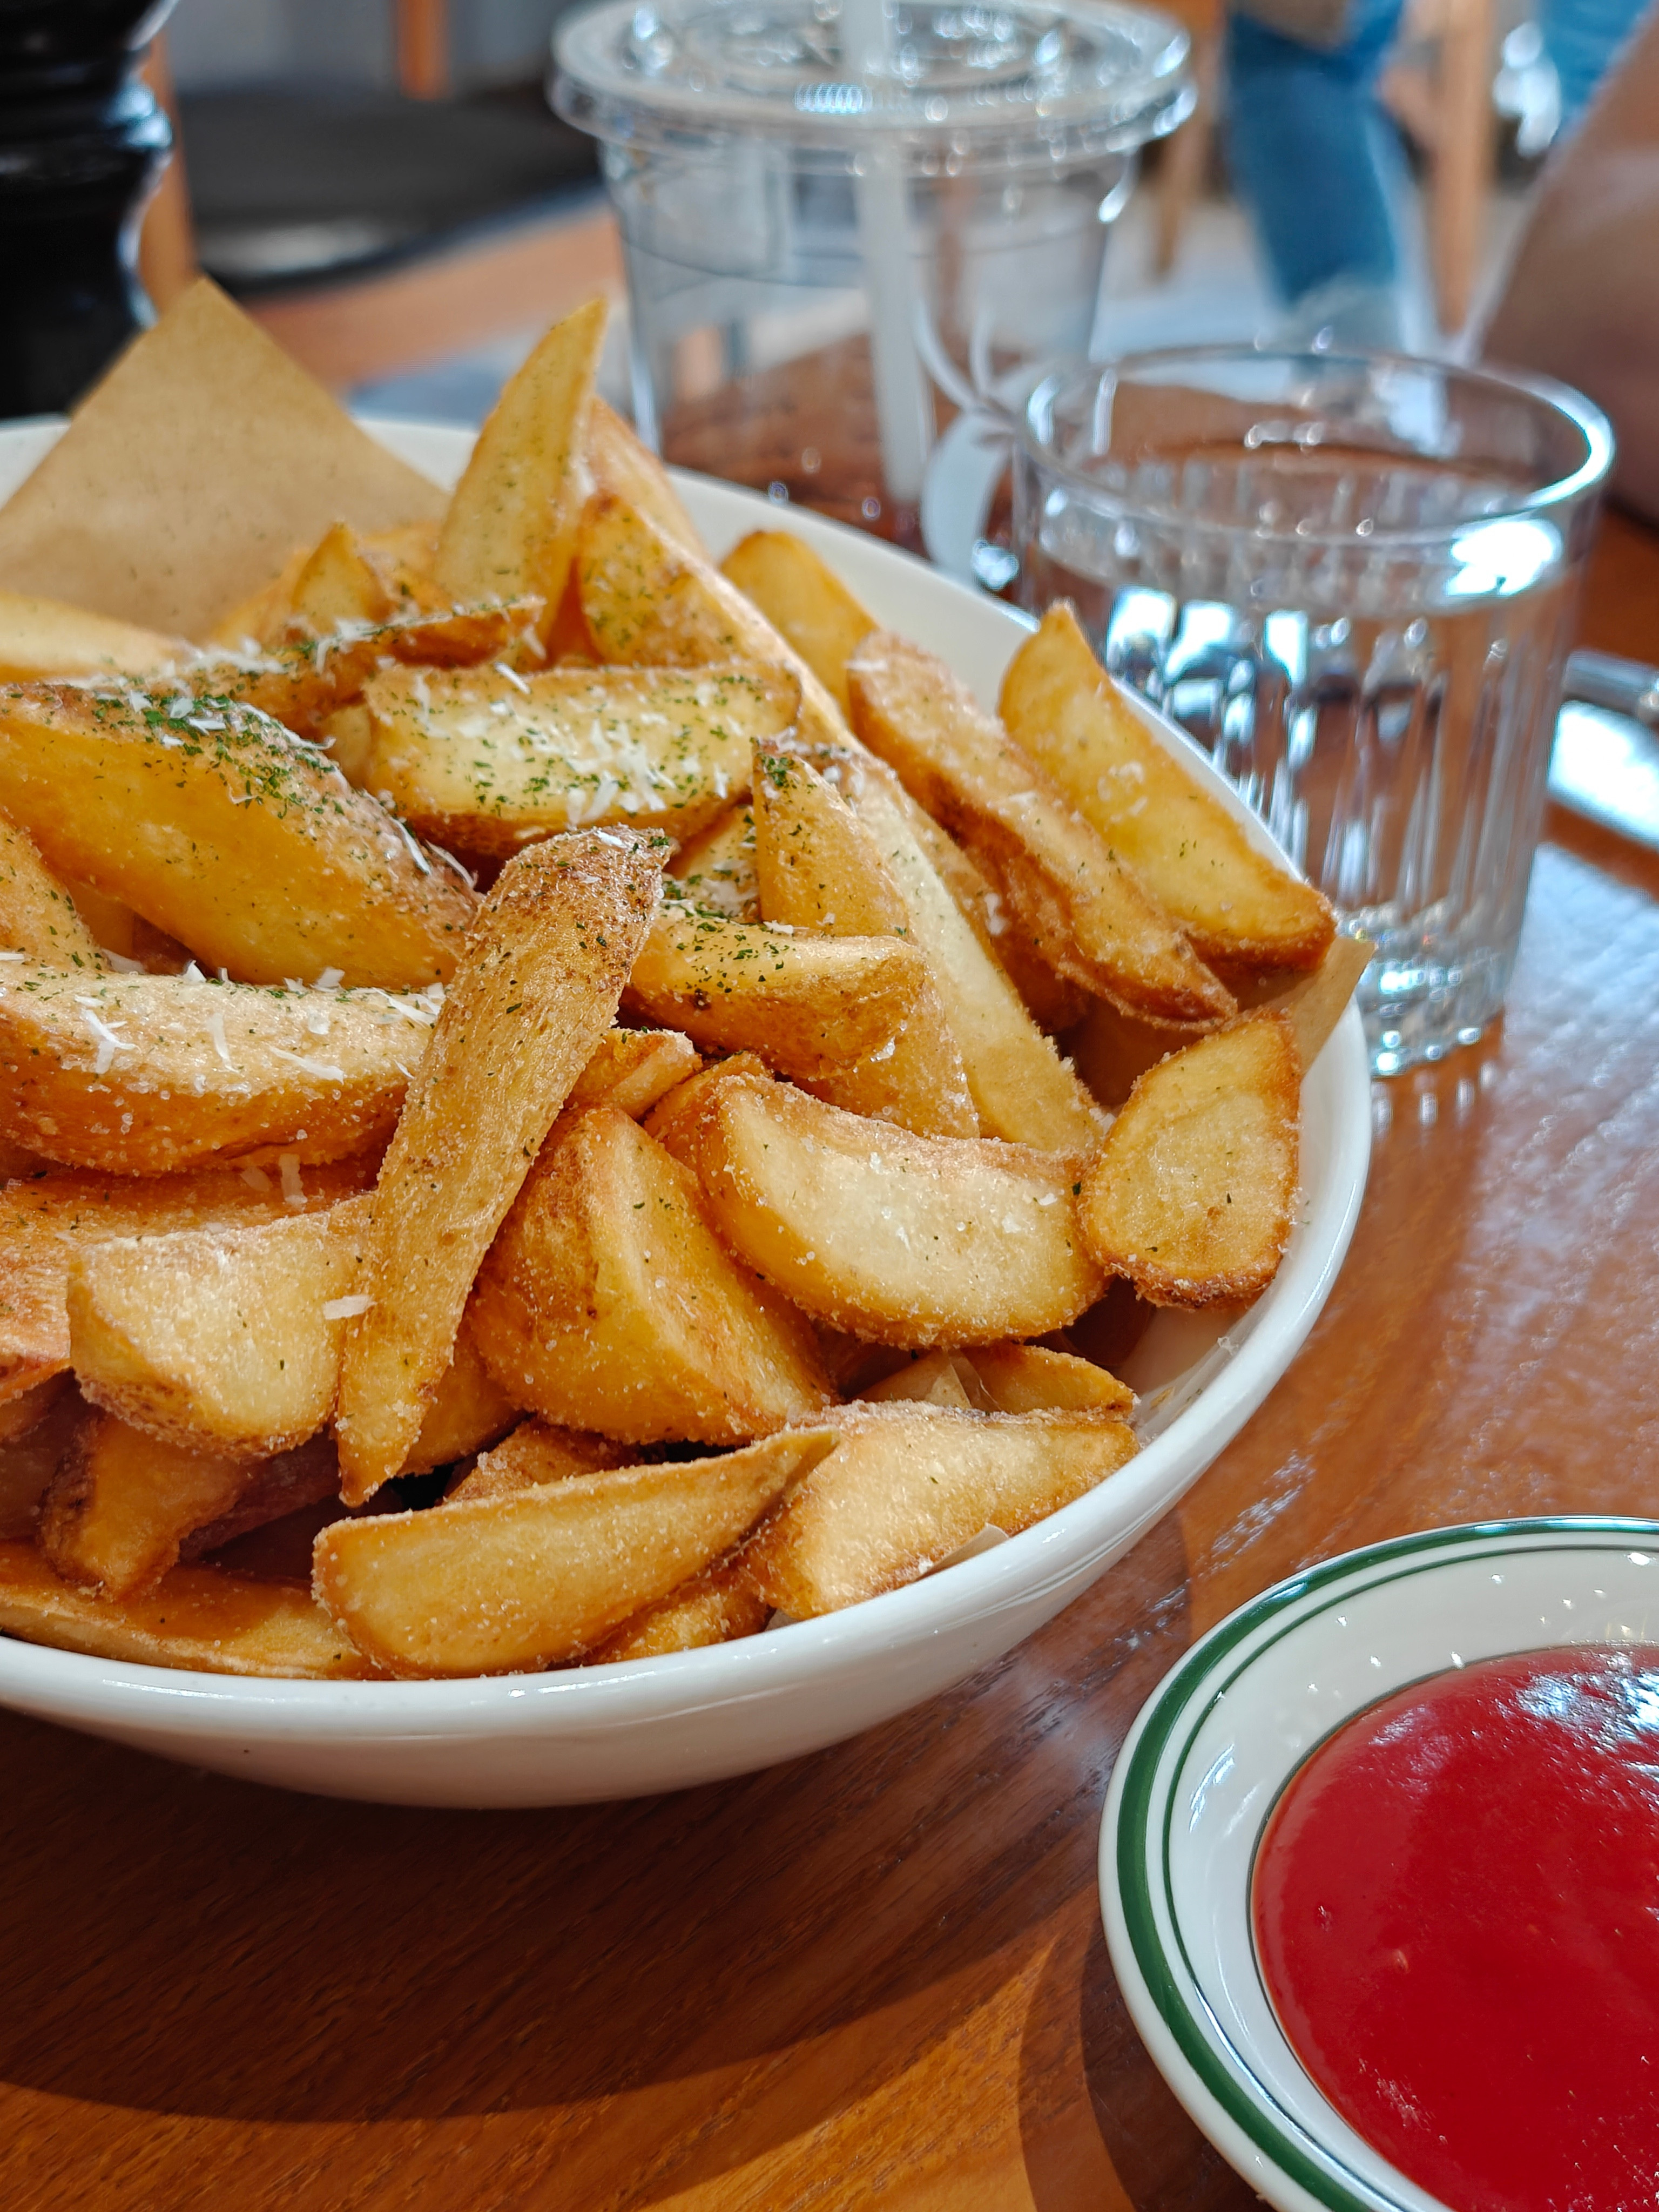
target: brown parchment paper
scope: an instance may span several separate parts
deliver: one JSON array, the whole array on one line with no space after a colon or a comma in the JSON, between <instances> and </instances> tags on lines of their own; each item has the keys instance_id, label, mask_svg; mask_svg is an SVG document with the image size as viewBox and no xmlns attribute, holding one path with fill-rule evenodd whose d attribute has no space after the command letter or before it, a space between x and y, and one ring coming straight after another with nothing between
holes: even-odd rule
<instances>
[{"instance_id":1,"label":"brown parchment paper","mask_svg":"<svg viewBox=\"0 0 1659 2212\"><path fill-rule=\"evenodd\" d=\"M128 349L78 409L67 433L0 511L0 587L56 599L162 631L202 639L219 617L275 574L295 546L314 542L337 520L366 531L440 517L447 495L359 429L333 398L208 280L200 280Z\"/></svg>"}]
</instances>

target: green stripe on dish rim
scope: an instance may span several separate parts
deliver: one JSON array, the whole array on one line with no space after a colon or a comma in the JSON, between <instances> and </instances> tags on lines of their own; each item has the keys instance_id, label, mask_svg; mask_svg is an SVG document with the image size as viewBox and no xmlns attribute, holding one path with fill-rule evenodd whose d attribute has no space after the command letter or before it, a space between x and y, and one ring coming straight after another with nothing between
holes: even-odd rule
<instances>
[{"instance_id":1,"label":"green stripe on dish rim","mask_svg":"<svg viewBox=\"0 0 1659 2212\"><path fill-rule=\"evenodd\" d=\"M1124 1934L1148 2002L1191 2074L1206 2110L1192 2115L1207 2134L1231 2138L1246 2172L1262 2163L1275 2169L1311 2204L1329 2212L1406 2212L1432 2199L1401 2176L1409 2195L1395 2197L1353 2171L1277 2105L1210 2009L1187 1951L1174 1899L1170 1848L1177 1783L1207 1716L1259 1656L1360 1586L1369 1589L1432 1571L1452 1558L1472 1561L1521 1549L1623 1550L1632 1541L1659 1546L1659 1521L1587 1515L1493 1522L1426 1532L1364 1548L1290 1578L1251 1601L1210 1631L1155 1691L1126 1739L1109 1801L1099 1859L1103 1887L1109 1863ZM1180 1971L1174 1966L1158 1924L1155 1884L1169 1921ZM1255 2089L1247 2089L1219 2054L1217 2044ZM1191 1718L1178 1748L1171 1748L1184 1718ZM1233 1667L1226 1663L1247 1643L1250 1647ZM1185 2103L1188 2085L1171 2081Z\"/></svg>"}]
</instances>

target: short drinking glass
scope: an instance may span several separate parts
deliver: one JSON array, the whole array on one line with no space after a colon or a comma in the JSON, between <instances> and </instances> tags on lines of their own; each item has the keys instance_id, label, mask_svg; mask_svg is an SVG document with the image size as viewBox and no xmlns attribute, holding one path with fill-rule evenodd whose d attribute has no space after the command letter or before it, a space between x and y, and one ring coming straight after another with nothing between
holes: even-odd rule
<instances>
[{"instance_id":1,"label":"short drinking glass","mask_svg":"<svg viewBox=\"0 0 1659 2212\"><path fill-rule=\"evenodd\" d=\"M1581 580L1613 448L1606 419L1577 392L1539 380L1423 361L1202 347L1151 354L1046 380L1033 393L1015 453L1014 526L1023 602L1033 610L1070 598L1109 670L1146 692L1212 755L1352 928L1377 945L1359 993L1375 1072L1389 1075L1475 1040L1501 1006L1516 954Z\"/></svg>"}]
</instances>

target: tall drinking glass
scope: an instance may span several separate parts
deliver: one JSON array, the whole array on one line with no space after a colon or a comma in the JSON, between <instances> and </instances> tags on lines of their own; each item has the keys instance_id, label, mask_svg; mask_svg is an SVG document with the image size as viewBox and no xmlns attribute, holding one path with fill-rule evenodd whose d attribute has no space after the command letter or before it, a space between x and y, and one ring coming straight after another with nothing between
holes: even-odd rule
<instances>
[{"instance_id":1,"label":"tall drinking glass","mask_svg":"<svg viewBox=\"0 0 1659 2212\"><path fill-rule=\"evenodd\" d=\"M1045 380L1031 398L1015 454L1014 511L1022 601L1034 610L1070 598L1109 670L1147 694L1212 755L1352 929L1377 945L1358 993L1376 1073L1390 1074L1475 1040L1501 1007L1512 967L1542 811L1552 738L1585 561L1613 447L1606 419L1579 394L1540 380L1415 360L1204 348L1154 353Z\"/></svg>"}]
</instances>

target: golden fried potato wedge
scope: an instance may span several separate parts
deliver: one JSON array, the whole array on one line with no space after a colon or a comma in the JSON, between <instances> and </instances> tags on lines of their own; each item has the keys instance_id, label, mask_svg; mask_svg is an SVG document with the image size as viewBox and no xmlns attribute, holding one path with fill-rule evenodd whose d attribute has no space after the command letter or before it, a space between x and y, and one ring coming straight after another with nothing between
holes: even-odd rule
<instances>
[{"instance_id":1,"label":"golden fried potato wedge","mask_svg":"<svg viewBox=\"0 0 1659 2212\"><path fill-rule=\"evenodd\" d=\"M665 1095L698 1072L702 1062L690 1041L676 1030L654 1029L634 1030L614 1028L605 1033L570 1091L561 1116L566 1121L604 1102L639 1121Z\"/></svg>"},{"instance_id":2,"label":"golden fried potato wedge","mask_svg":"<svg viewBox=\"0 0 1659 2212\"><path fill-rule=\"evenodd\" d=\"M267 990L179 975L109 975L0 963L0 1118L42 1156L74 1166L136 1176L175 1172L217 1158L289 1154L302 1164L339 1159L386 1141L429 1034L434 1010L428 1001L375 993Z\"/></svg>"},{"instance_id":3,"label":"golden fried potato wedge","mask_svg":"<svg viewBox=\"0 0 1659 2212\"><path fill-rule=\"evenodd\" d=\"M325 533L295 577L290 594L290 618L317 636L333 635L342 623L378 626L400 611L375 564L371 562L354 531L343 523L337 523Z\"/></svg>"},{"instance_id":4,"label":"golden fried potato wedge","mask_svg":"<svg viewBox=\"0 0 1659 2212\"><path fill-rule=\"evenodd\" d=\"M1291 1024L1283 1015L1256 1012L1172 1054L1138 1079L1103 1149L1084 1175L1079 1210L1084 1235L1101 1267L1132 1280L1139 1297L1152 1304L1195 1306L1253 1297L1273 1279L1288 1241L1297 1172L1300 1069Z\"/></svg>"},{"instance_id":5,"label":"golden fried potato wedge","mask_svg":"<svg viewBox=\"0 0 1659 2212\"><path fill-rule=\"evenodd\" d=\"M357 780L398 810L418 834L473 855L504 856L533 840L579 827L624 823L684 838L702 829L749 788L751 741L771 741L794 724L799 689L790 673L732 668L675 671L561 667L523 677L504 667L443 672L408 668L390 669L369 681L362 696L370 730Z\"/></svg>"},{"instance_id":6,"label":"golden fried potato wedge","mask_svg":"<svg viewBox=\"0 0 1659 2212\"><path fill-rule=\"evenodd\" d=\"M604 1105L584 1115L562 1143L538 1158L481 1269L470 1311L481 1350L501 1384L549 1422L641 1443L674 1438L721 1443L746 1441L811 1416L830 1400L806 1320L734 1264L710 1228L695 1178L626 1115Z\"/></svg>"},{"instance_id":7,"label":"golden fried potato wedge","mask_svg":"<svg viewBox=\"0 0 1659 2212\"><path fill-rule=\"evenodd\" d=\"M769 624L753 605L702 556L665 533L629 501L602 492L591 500L581 521L576 570L586 623L602 660L634 665L726 665L732 663L790 672L801 684L800 728L807 742L846 742L847 731L834 699L804 659Z\"/></svg>"},{"instance_id":8,"label":"golden fried potato wedge","mask_svg":"<svg viewBox=\"0 0 1659 2212\"><path fill-rule=\"evenodd\" d=\"M464 1314L450 1361L399 1474L416 1475L453 1465L497 1443L515 1425L523 1412L522 1400L501 1389L483 1361L469 1321Z\"/></svg>"},{"instance_id":9,"label":"golden fried potato wedge","mask_svg":"<svg viewBox=\"0 0 1659 2212\"><path fill-rule=\"evenodd\" d=\"M655 1656L734 1640L763 1631L772 1609L745 1574L739 1559L707 1568L666 1596L635 1614L588 1654L586 1664L607 1663Z\"/></svg>"},{"instance_id":10,"label":"golden fried potato wedge","mask_svg":"<svg viewBox=\"0 0 1659 2212\"><path fill-rule=\"evenodd\" d=\"M185 641L53 600L0 590L0 683L113 674L149 675L188 660L193 650Z\"/></svg>"},{"instance_id":11,"label":"golden fried potato wedge","mask_svg":"<svg viewBox=\"0 0 1659 2212\"><path fill-rule=\"evenodd\" d=\"M643 1119L644 1129L683 1164L695 1169L694 1127L714 1084L728 1077L750 1073L763 1081L771 1080L771 1071L757 1053L738 1052L702 1068L666 1094Z\"/></svg>"},{"instance_id":12,"label":"golden fried potato wedge","mask_svg":"<svg viewBox=\"0 0 1659 2212\"><path fill-rule=\"evenodd\" d=\"M630 1448L595 1434L561 1429L533 1418L523 1421L495 1448L480 1453L475 1464L450 1485L444 1503L471 1503L487 1498L506 1497L578 1474L587 1474L630 1464Z\"/></svg>"},{"instance_id":13,"label":"golden fried potato wedge","mask_svg":"<svg viewBox=\"0 0 1659 2212\"><path fill-rule=\"evenodd\" d=\"M481 429L471 459L444 516L434 563L434 579L457 603L532 592L543 597L550 617L559 604L573 557L579 518L591 484L584 457L592 387L604 342L608 308L598 297L553 325L509 380Z\"/></svg>"},{"instance_id":14,"label":"golden fried potato wedge","mask_svg":"<svg viewBox=\"0 0 1659 2212\"><path fill-rule=\"evenodd\" d=\"M256 1470L247 1462L187 1452L129 1425L106 1412L91 1411L83 1418L42 1502L39 1529L40 1548L62 1578L118 1600L153 1588L177 1562L186 1537L227 1516L254 1479ZM320 1438L287 1457L283 1468L325 1496L335 1478L333 1447Z\"/></svg>"},{"instance_id":15,"label":"golden fried potato wedge","mask_svg":"<svg viewBox=\"0 0 1659 2212\"><path fill-rule=\"evenodd\" d=\"M349 1335L342 1368L337 1420L345 1498L358 1504L403 1466L445 1370L475 1273L560 1109L610 1026L654 912L660 887L660 860L640 839L611 831L587 831L529 848L507 864L484 904L382 1166L361 1289L371 1302Z\"/></svg>"},{"instance_id":16,"label":"golden fried potato wedge","mask_svg":"<svg viewBox=\"0 0 1659 2212\"><path fill-rule=\"evenodd\" d=\"M1060 977L1042 956L1030 934L1012 915L1004 890L988 867L983 855L969 854L906 794L910 826L921 848L971 927L983 951L1007 975L1037 1027L1051 1036L1074 1025L1097 1001L1076 984Z\"/></svg>"},{"instance_id":17,"label":"golden fried potato wedge","mask_svg":"<svg viewBox=\"0 0 1659 2212\"><path fill-rule=\"evenodd\" d=\"M865 636L879 626L830 568L801 538L787 532L756 532L743 539L721 564L721 573L749 598L781 635L803 658L835 700L844 718L850 713L846 665Z\"/></svg>"},{"instance_id":18,"label":"golden fried potato wedge","mask_svg":"<svg viewBox=\"0 0 1659 2212\"><path fill-rule=\"evenodd\" d=\"M334 769L263 715L238 707L208 708L184 692L152 705L136 693L33 685L0 690L0 809L27 830L55 873L85 880L188 945L201 960L252 983L274 984L334 969L346 983L417 988L451 973L475 902L465 886L421 852L382 807L349 788Z\"/></svg>"},{"instance_id":19,"label":"golden fried potato wedge","mask_svg":"<svg viewBox=\"0 0 1659 2212\"><path fill-rule=\"evenodd\" d=\"M908 937L909 921L905 904L870 835L840 796L809 763L786 753L765 753L757 746L752 805L761 912L766 923L830 937ZM980 1131L962 1057L935 985L924 966L915 1009L899 1032L862 1059L848 1062L816 1079L799 1079L831 1103L928 1135L974 1136Z\"/></svg>"},{"instance_id":20,"label":"golden fried potato wedge","mask_svg":"<svg viewBox=\"0 0 1659 2212\"><path fill-rule=\"evenodd\" d=\"M722 914L735 921L754 924L761 920L756 857L755 825L752 807L746 802L726 811L697 836L684 842L677 855L670 875L672 890L695 905Z\"/></svg>"},{"instance_id":21,"label":"golden fried potato wedge","mask_svg":"<svg viewBox=\"0 0 1659 2212\"><path fill-rule=\"evenodd\" d=\"M918 839L908 814L913 803L881 763L844 761L840 789L867 830L907 904L911 940L923 955L963 1060L969 1091L985 1134L1060 1152L1088 1150L1100 1139L1101 1122L1091 1098L1034 1022L1005 971L984 949Z\"/></svg>"},{"instance_id":22,"label":"golden fried potato wedge","mask_svg":"<svg viewBox=\"0 0 1659 2212\"><path fill-rule=\"evenodd\" d=\"M249 659L205 659L188 670L180 689L196 696L198 714L221 713L237 708L258 709L307 743L326 741L337 755L350 750L341 743L350 708L361 701L365 684L383 667L402 664L428 669L450 669L484 663L540 666L544 602L534 595L458 607L402 611L375 628L356 625L313 639L294 634L268 654Z\"/></svg>"},{"instance_id":23,"label":"golden fried potato wedge","mask_svg":"<svg viewBox=\"0 0 1659 2212\"><path fill-rule=\"evenodd\" d=\"M1086 1413L1127 1413L1135 1405L1134 1393L1101 1366L1073 1355L1035 1345L1010 1343L978 1348L957 1356L976 1372L993 1409L1011 1414L1047 1411Z\"/></svg>"},{"instance_id":24,"label":"golden fried potato wedge","mask_svg":"<svg viewBox=\"0 0 1659 2212\"><path fill-rule=\"evenodd\" d=\"M86 1411L83 1402L64 1376L40 1384L23 1398L8 1401L8 1410L37 1398L40 1391L50 1394L45 1414L0 1444L0 1541L33 1539L39 1505L64 1456Z\"/></svg>"},{"instance_id":25,"label":"golden fried potato wedge","mask_svg":"<svg viewBox=\"0 0 1659 2212\"><path fill-rule=\"evenodd\" d=\"M332 1445L315 1439L297 1449L258 1464L242 1464L244 1485L233 1504L219 1517L192 1530L180 1543L179 1556L183 1561L208 1558L240 1537L301 1515L307 1509L325 1507L330 1518L337 1516L338 1468ZM308 1582L308 1556L305 1572L296 1572L291 1565L271 1573L262 1566L247 1569L257 1578ZM228 1565L228 1571L243 1571L237 1565Z\"/></svg>"},{"instance_id":26,"label":"golden fried potato wedge","mask_svg":"<svg viewBox=\"0 0 1659 2212\"><path fill-rule=\"evenodd\" d=\"M596 490L617 495L647 516L664 536L701 556L707 553L701 538L659 458L643 444L633 429L596 392L590 404L587 428L586 459Z\"/></svg>"},{"instance_id":27,"label":"golden fried potato wedge","mask_svg":"<svg viewBox=\"0 0 1659 2212\"><path fill-rule=\"evenodd\" d=\"M71 1257L67 1296L71 1361L84 1395L125 1421L186 1450L255 1461L293 1449L321 1429L332 1412L347 1322L359 1302L356 1291L373 1201L366 1194L316 1214L243 1226L201 1229L90 1243Z\"/></svg>"},{"instance_id":28,"label":"golden fried potato wedge","mask_svg":"<svg viewBox=\"0 0 1659 2212\"><path fill-rule=\"evenodd\" d=\"M912 796L947 828L986 849L1011 905L1055 971L1111 1002L1149 1018L1182 1022L1224 1018L1235 1011L1232 997L1198 958L1174 922L1095 830L938 658L887 631L867 636L848 665L854 731L899 776Z\"/></svg>"},{"instance_id":29,"label":"golden fried potato wedge","mask_svg":"<svg viewBox=\"0 0 1659 2212\"><path fill-rule=\"evenodd\" d=\"M1331 939L1335 917L1320 893L1256 849L1233 817L1182 762L1174 746L1162 742L1100 667L1068 605L1051 607L1037 633L1018 649L1004 678L1000 712L1015 742L1039 766L1182 927L1203 957L1244 966L1315 966Z\"/></svg>"},{"instance_id":30,"label":"golden fried potato wedge","mask_svg":"<svg viewBox=\"0 0 1659 2212\"><path fill-rule=\"evenodd\" d=\"M0 1544L0 1631L29 1641L122 1662L238 1675L303 1679L360 1679L377 1671L351 1645L307 1592L278 1583L251 1582L204 1565L177 1566L149 1594L117 1601L94 1595L63 1581L32 1544Z\"/></svg>"},{"instance_id":31,"label":"golden fried potato wedge","mask_svg":"<svg viewBox=\"0 0 1659 2212\"><path fill-rule=\"evenodd\" d=\"M720 1234L736 1254L809 1313L848 1333L903 1347L958 1346L1042 1333L1063 1326L1098 1297L1104 1276L1087 1250L1076 1216L1076 1161L992 1140L923 1139L826 1105L789 1086L739 1073L712 1084L685 1140Z\"/></svg>"},{"instance_id":32,"label":"golden fried potato wedge","mask_svg":"<svg viewBox=\"0 0 1659 2212\"><path fill-rule=\"evenodd\" d=\"M827 1078L892 1043L919 1010L927 968L915 947L896 938L811 938L726 921L719 915L672 901L658 918L629 978L628 1003L653 1019L679 1029L706 1050L755 1050L778 1069L811 1081Z\"/></svg>"},{"instance_id":33,"label":"golden fried potato wedge","mask_svg":"<svg viewBox=\"0 0 1659 2212\"><path fill-rule=\"evenodd\" d=\"M66 1299L70 1264L76 1249L111 1237L142 1236L268 1219L331 1205L372 1184L374 1162L360 1158L302 1172L293 1164L274 1174L258 1167L143 1178L57 1172L9 1185L0 1195L0 1404L68 1368L70 1351Z\"/></svg>"},{"instance_id":34,"label":"golden fried potato wedge","mask_svg":"<svg viewBox=\"0 0 1659 2212\"><path fill-rule=\"evenodd\" d=\"M314 1594L360 1650L398 1674L465 1675L540 1668L579 1658L630 1618L726 1553L834 1444L831 1431L795 1430L716 1458L572 1476L513 1496L446 1505L438 1510L341 1521L321 1532L315 1547Z\"/></svg>"},{"instance_id":35,"label":"golden fried potato wedge","mask_svg":"<svg viewBox=\"0 0 1659 2212\"><path fill-rule=\"evenodd\" d=\"M1012 1535L1069 1504L1124 1465L1137 1449L1133 1431L1115 1416L1078 1413L990 1414L924 1404L859 1404L832 1416L838 1443L743 1552L743 1570L769 1604L801 1620L822 1615L917 1579L990 1526Z\"/></svg>"},{"instance_id":36,"label":"golden fried potato wedge","mask_svg":"<svg viewBox=\"0 0 1659 2212\"><path fill-rule=\"evenodd\" d=\"M69 890L46 868L29 836L0 815L0 947L25 954L29 960L62 969L96 974L106 967L99 946Z\"/></svg>"}]
</instances>

